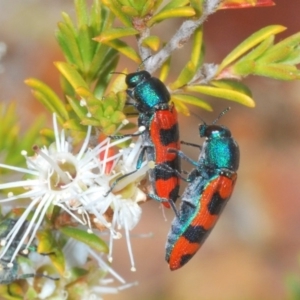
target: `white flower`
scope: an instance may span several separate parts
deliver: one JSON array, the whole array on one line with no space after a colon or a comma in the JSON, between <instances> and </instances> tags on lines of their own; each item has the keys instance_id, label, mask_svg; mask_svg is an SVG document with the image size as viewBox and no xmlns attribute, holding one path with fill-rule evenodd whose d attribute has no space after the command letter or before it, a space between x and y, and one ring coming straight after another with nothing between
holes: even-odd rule
<instances>
[{"instance_id":1,"label":"white flower","mask_svg":"<svg viewBox=\"0 0 300 300\"><path fill-rule=\"evenodd\" d=\"M107 173L107 164L112 162L112 169L118 172L126 172L130 169L124 161L124 153L120 152L113 155L108 155L110 149L116 145L130 139L130 137L125 137L112 142L107 138L92 149L88 148L92 128L89 125L86 137L78 154L72 154L72 145L65 136L64 129L59 135L55 114L53 120L55 139L55 143L48 148L33 147L36 153L35 157L27 157L25 152L21 153L26 157L27 169L0 164L0 167L16 171L28 175L30 179L0 184L0 190L17 187L26 189L27 191L19 195L8 194L7 198L1 199L0 204L17 200L23 200L22 205L25 209L18 221L2 243L3 247L0 258L4 256L19 231L31 214L27 229L22 237L11 258L11 263L26 242L26 250L35 238L37 231L43 222L46 212L55 205L60 207L72 216L79 224L86 225L91 229L90 215L95 216L95 220L110 229L112 225L104 216L108 208L114 205L118 211L118 215L122 216L124 226L124 214L120 214L120 205L115 204L115 195L110 192L110 184L116 175ZM119 182L115 188L117 188L127 180L126 185L134 181L137 176L145 175L146 169L144 165L139 171ZM141 145L127 152L127 158L133 153L137 157ZM131 170L135 170L135 165L131 165ZM112 228L111 233L116 234ZM101 153L101 160L98 158Z\"/></svg>"},{"instance_id":2,"label":"white flower","mask_svg":"<svg viewBox=\"0 0 300 300\"><path fill-rule=\"evenodd\" d=\"M85 244L70 238L62 250L66 261L65 274L60 277L58 281L51 280L50 278L44 278L41 288L36 298L39 299L67 299L70 292L72 293L73 280L76 287L78 279L83 288L73 289L77 298L81 297L81 299L103 299L99 296L106 294L115 294L124 289L137 285L138 282L128 283L102 259L102 255L93 251ZM29 255L30 261L28 260L20 264L23 274L35 274L39 268L46 268L50 264L50 260L48 256L43 256L35 252L31 252ZM74 272L78 267L83 269L87 269L91 272L81 276ZM28 285L34 286L34 278L27 278ZM115 280L119 282L119 284L112 286L107 286L115 281ZM92 268L89 269L88 263L92 259ZM113 278L106 278L108 274Z\"/></svg>"},{"instance_id":3,"label":"white flower","mask_svg":"<svg viewBox=\"0 0 300 300\"><path fill-rule=\"evenodd\" d=\"M142 140L140 137L137 142L129 147L121 151L122 156L118 161L114 169L117 172L116 175L123 174L123 176L118 178L113 189L106 197L99 197L102 193L96 190L101 188L105 190L110 189L107 180L107 178L99 176L96 180L100 187L94 187L88 190L87 192L90 202L83 208L89 212L91 207L97 210L95 222L102 222L98 218L97 213L101 215L105 213L110 207L113 211L112 224L109 245L109 253L108 257L110 262L112 262L113 239L118 239L122 237L120 233L115 231L124 228L125 234L131 265L131 270L134 271L136 270L134 262L129 232L131 230L136 226L140 219L142 212L138 202L146 201L146 194L140 190L137 186L148 170L148 164L143 162L140 169L136 170L136 167L140 152L142 148ZM116 177L113 174L109 181Z\"/></svg>"}]
</instances>

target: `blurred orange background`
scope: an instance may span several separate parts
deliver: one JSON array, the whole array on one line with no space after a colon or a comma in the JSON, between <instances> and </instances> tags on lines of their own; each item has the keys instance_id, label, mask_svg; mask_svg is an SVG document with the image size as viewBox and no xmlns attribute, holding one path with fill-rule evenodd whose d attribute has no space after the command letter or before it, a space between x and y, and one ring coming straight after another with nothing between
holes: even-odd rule
<instances>
[{"instance_id":1,"label":"blurred orange background","mask_svg":"<svg viewBox=\"0 0 300 300\"><path fill-rule=\"evenodd\" d=\"M229 127L240 146L241 158L238 181L234 193L219 222L202 248L189 263L179 270L170 272L164 258L164 246L173 215L172 211L166 211L168 220L164 221L159 205L153 201L147 203L142 206L143 211L142 220L132 232L132 240L137 272L131 273L125 239L115 242L113 268L129 282L139 280L139 286L123 291L120 295L105 296L104 299L181 300L238 300L256 299L275 300L290 299L287 281L293 273L300 278L299 256L300 250L300 128L300 82L281 82L265 78L251 77L244 81L252 90L256 105L254 109L247 108L235 103L219 99L205 98L214 106L214 113L209 113L192 108L193 112L210 124L225 107L230 105L233 109L221 119L220 123ZM32 96L28 87L23 83L26 78L35 77L44 81L60 93L58 77L58 73L52 62L63 59L55 39L56 23L61 20L61 10L74 15L74 8L71 0L58 1L16 0L10 1L0 0L0 41L6 42L8 49L2 63L6 71L0 75L0 101L17 101L22 126L27 126L35 115L43 113L44 109ZM276 7L238 10L222 10L211 16L205 24L206 62L218 63L238 44L252 33L265 26L273 24L280 24L289 28L276 39L280 40L300 30L299 11L299 0L276 0ZM203 143L198 136L198 118L180 116L181 140ZM173 74L177 74L186 61L191 49L187 46L175 52ZM183 20L177 20L160 25L155 31L158 35L165 31L165 41L178 27ZM126 67L132 72L138 67L127 60L122 59L119 69ZM182 148L190 157L197 159L199 152L191 147ZM143 238L138 235L153 232L152 238ZM185 171L192 168L188 165L184 165Z\"/></svg>"}]
</instances>

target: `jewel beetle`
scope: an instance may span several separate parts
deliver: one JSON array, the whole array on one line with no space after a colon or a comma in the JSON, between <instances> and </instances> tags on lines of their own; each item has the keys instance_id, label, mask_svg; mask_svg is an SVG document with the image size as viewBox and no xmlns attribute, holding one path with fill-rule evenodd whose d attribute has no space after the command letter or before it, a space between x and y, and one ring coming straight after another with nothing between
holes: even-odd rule
<instances>
[{"instance_id":1,"label":"jewel beetle","mask_svg":"<svg viewBox=\"0 0 300 300\"><path fill-rule=\"evenodd\" d=\"M141 167L145 154L148 162L152 160L155 164L154 169L149 169L149 180L153 191L148 196L158 201L168 208L172 205L175 211L174 204L178 197L180 180L178 176L180 172L180 160L176 151L172 153L167 150L170 148L180 150L179 132L177 112L173 104L169 104L170 98L170 94L164 83L157 78L152 76L149 72L144 70L131 73L126 75L127 93L134 103L130 103L138 110L138 126L146 129L137 135L142 134L143 144L143 148L137 162L137 170Z\"/></svg>"},{"instance_id":2,"label":"jewel beetle","mask_svg":"<svg viewBox=\"0 0 300 300\"><path fill-rule=\"evenodd\" d=\"M222 112L216 120L210 125L204 123L199 126L199 131L200 137L206 137L202 146L198 161L194 161L188 157L183 152L176 150L169 150L173 152L176 151L181 158L185 159L195 167L190 173L187 178L188 184L181 198L181 204L179 209L178 216L174 218L168 236L166 246L166 260L169 264L170 270L175 270L181 267L191 259L199 249L212 230L231 195L237 178L237 172L239 165L240 154L238 144L233 138L229 129L224 126L216 125L216 123L219 119L229 108Z\"/></svg>"}]
</instances>

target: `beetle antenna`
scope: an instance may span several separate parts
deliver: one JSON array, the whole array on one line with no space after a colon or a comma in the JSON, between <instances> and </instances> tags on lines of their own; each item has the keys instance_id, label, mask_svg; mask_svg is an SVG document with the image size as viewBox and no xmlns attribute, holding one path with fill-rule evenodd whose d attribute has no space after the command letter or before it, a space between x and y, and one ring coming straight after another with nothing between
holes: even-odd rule
<instances>
[{"instance_id":1,"label":"beetle antenna","mask_svg":"<svg viewBox=\"0 0 300 300\"><path fill-rule=\"evenodd\" d=\"M231 109L231 107L228 107L222 111L219 115L213 122L212 125L213 123L213 125L217 123L219 119Z\"/></svg>"},{"instance_id":2,"label":"beetle antenna","mask_svg":"<svg viewBox=\"0 0 300 300\"><path fill-rule=\"evenodd\" d=\"M202 123L206 125L206 122L198 115L192 111L190 113L195 117L198 119L199 119L203 122Z\"/></svg>"}]
</instances>

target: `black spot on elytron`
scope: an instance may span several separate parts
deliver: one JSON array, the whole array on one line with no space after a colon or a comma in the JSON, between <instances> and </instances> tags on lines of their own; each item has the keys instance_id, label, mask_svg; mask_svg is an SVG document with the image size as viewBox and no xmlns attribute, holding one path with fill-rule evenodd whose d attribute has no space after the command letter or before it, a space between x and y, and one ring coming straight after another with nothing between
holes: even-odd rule
<instances>
[{"instance_id":1,"label":"black spot on elytron","mask_svg":"<svg viewBox=\"0 0 300 300\"><path fill-rule=\"evenodd\" d=\"M166 129L160 129L159 136L160 134L160 141L162 145L167 146L171 143L173 143L179 141L179 133L178 122L171 127L172 128Z\"/></svg>"},{"instance_id":2,"label":"black spot on elytron","mask_svg":"<svg viewBox=\"0 0 300 300\"><path fill-rule=\"evenodd\" d=\"M224 199L218 194L220 193L215 193L210 201L207 206L209 213L213 215L217 215L220 214L226 203L226 199Z\"/></svg>"},{"instance_id":3,"label":"black spot on elytron","mask_svg":"<svg viewBox=\"0 0 300 300\"><path fill-rule=\"evenodd\" d=\"M169 199L170 199L174 202L176 201L179 196L179 188L180 188L178 184L172 189L172 190L169 194Z\"/></svg>"},{"instance_id":4,"label":"black spot on elytron","mask_svg":"<svg viewBox=\"0 0 300 300\"><path fill-rule=\"evenodd\" d=\"M180 266L182 266L188 262L193 256L195 254L188 254L181 256L180 262Z\"/></svg>"},{"instance_id":5,"label":"black spot on elytron","mask_svg":"<svg viewBox=\"0 0 300 300\"><path fill-rule=\"evenodd\" d=\"M206 230L203 226L195 226L189 225L183 235L190 243L197 243L199 244L204 241L204 240L207 236L209 232L210 231Z\"/></svg>"},{"instance_id":6,"label":"black spot on elytron","mask_svg":"<svg viewBox=\"0 0 300 300\"><path fill-rule=\"evenodd\" d=\"M165 162L161 164L156 165L154 171L156 180L160 180L158 179L165 180L165 181L173 177L177 177L177 175L175 171L174 170L176 167L177 163L176 160L178 159L173 159L175 160Z\"/></svg>"}]
</instances>

